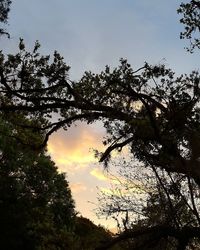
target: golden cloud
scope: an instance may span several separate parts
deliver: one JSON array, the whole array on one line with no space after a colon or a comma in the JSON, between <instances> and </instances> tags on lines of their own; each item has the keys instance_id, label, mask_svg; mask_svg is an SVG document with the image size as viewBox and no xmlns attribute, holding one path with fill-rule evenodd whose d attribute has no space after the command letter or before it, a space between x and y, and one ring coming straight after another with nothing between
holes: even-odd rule
<instances>
[{"instance_id":1,"label":"golden cloud","mask_svg":"<svg viewBox=\"0 0 200 250\"><path fill-rule=\"evenodd\" d=\"M91 170L90 173L91 175L95 177L99 180L104 181L108 181L109 179L107 175L105 175L105 173L99 168L95 168Z\"/></svg>"},{"instance_id":2,"label":"golden cloud","mask_svg":"<svg viewBox=\"0 0 200 250\"><path fill-rule=\"evenodd\" d=\"M111 195L122 197L123 195L125 198L126 194L128 196L137 195L138 197L142 195L143 197L149 190L144 188L142 185L136 184L133 183L132 185L125 183L121 185L117 184L116 185L112 183L111 184L110 188L104 187L100 187L100 191L106 195L110 196Z\"/></svg>"},{"instance_id":3,"label":"golden cloud","mask_svg":"<svg viewBox=\"0 0 200 250\"><path fill-rule=\"evenodd\" d=\"M94 154L91 149L102 149L102 143L101 143L103 135L103 131L94 128L83 123L80 123L77 127L73 127L68 130L70 131L64 131L62 130L57 133L53 134L48 143L48 151L60 169L61 168L67 170L76 170L81 167L85 168L89 163L96 161Z\"/></svg>"},{"instance_id":4,"label":"golden cloud","mask_svg":"<svg viewBox=\"0 0 200 250\"><path fill-rule=\"evenodd\" d=\"M79 193L86 190L87 188L84 184L80 183L74 183L70 184L70 189L71 189L73 193Z\"/></svg>"},{"instance_id":5,"label":"golden cloud","mask_svg":"<svg viewBox=\"0 0 200 250\"><path fill-rule=\"evenodd\" d=\"M93 168L90 172L90 174L99 180L104 181L106 181L110 183L111 184L121 185L125 180L121 176L117 176L113 175L109 172L104 171L99 167L95 168Z\"/></svg>"}]
</instances>

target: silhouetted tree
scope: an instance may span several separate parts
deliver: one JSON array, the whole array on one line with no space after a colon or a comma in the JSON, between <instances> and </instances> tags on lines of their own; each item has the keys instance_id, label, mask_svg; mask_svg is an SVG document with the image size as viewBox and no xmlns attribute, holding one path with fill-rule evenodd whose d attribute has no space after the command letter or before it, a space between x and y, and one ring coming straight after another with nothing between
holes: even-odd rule
<instances>
[{"instance_id":1,"label":"silhouetted tree","mask_svg":"<svg viewBox=\"0 0 200 250\"><path fill-rule=\"evenodd\" d=\"M102 162L108 163L112 152L116 150L121 151L125 146L135 159L146 167L153 167L157 172L159 168L170 174L180 174L200 186L200 127L199 104L200 99L199 74L196 70L189 75L176 76L174 72L163 65L156 65L152 66L146 63L140 69L133 69L126 60L121 59L119 67L112 70L107 66L105 70L98 75L87 71L80 80L76 82L69 79L69 71L70 67L65 64L62 57L56 51L52 59L48 56L42 56L38 53L39 45L37 41L32 52L27 52L21 38L19 46L19 52L15 55L4 56L2 52L0 56L0 110L3 116L10 113L9 121L15 128L11 137L26 147L30 146L37 153L44 148L51 134L61 128L67 129L73 123L78 120L90 123L98 120L102 121L107 132L107 137L104 142L107 147L106 151L98 154ZM179 243L178 249L185 249L187 244L185 240L199 236L199 226L178 228L161 224L150 227L146 226L138 230L126 231L113 240L118 241L132 237L139 237L149 234L161 238L175 237ZM188 4L182 4L178 12L184 15L181 21L186 27L181 37L191 39L194 32L199 32L199 1L192 1ZM28 136L22 137L14 132L21 129L27 131L35 132L42 135L35 140ZM19 116L23 116L25 121L13 119L12 114ZM192 49L199 46L199 40L195 37ZM57 122L53 117L58 117Z\"/></svg>"},{"instance_id":2,"label":"silhouetted tree","mask_svg":"<svg viewBox=\"0 0 200 250\"><path fill-rule=\"evenodd\" d=\"M6 117L1 116L0 121L0 160L0 220L1 224L0 229L0 245L2 249L31 249L67 249L69 242L68 237L73 230L75 218L74 204L69 187L64 174L59 174L54 163L46 153L45 150L38 151L34 151L22 145L15 137L18 132L21 136L28 136L21 131L17 131L10 122L9 119L3 119ZM29 140L38 137L38 135L31 135L29 130Z\"/></svg>"},{"instance_id":3,"label":"silhouetted tree","mask_svg":"<svg viewBox=\"0 0 200 250\"><path fill-rule=\"evenodd\" d=\"M116 165L120 168L119 176L113 178L117 184L113 185L109 192L101 192L99 195L99 202L98 215L116 219L119 226L120 232L118 237L108 243L109 247L118 242L118 238L124 237L124 245L127 245L127 249L159 249L167 250L178 249L181 245L182 249L191 249L199 247L199 237L197 234L200 224L200 210L199 189L197 185L183 175L177 174L170 174L162 170L157 170L154 168L146 168L142 165L137 166L133 159L130 161L122 161ZM184 235L186 228L189 234ZM105 244L102 249L107 249ZM171 227L171 233L167 234ZM190 233L196 230L194 235ZM155 229L157 227L157 234Z\"/></svg>"},{"instance_id":4,"label":"silhouetted tree","mask_svg":"<svg viewBox=\"0 0 200 250\"><path fill-rule=\"evenodd\" d=\"M100 245L102 242L106 242L112 239L112 234L107 230L101 226L100 225L98 226L96 225L88 219L83 217L77 217L76 219L75 232L76 240L77 238L76 243L74 246L73 250L80 250L78 249L87 250L94 250L96 246ZM117 246L115 246L111 249L114 250L119 250L124 249Z\"/></svg>"},{"instance_id":5,"label":"silhouetted tree","mask_svg":"<svg viewBox=\"0 0 200 250\"><path fill-rule=\"evenodd\" d=\"M108 66L101 74L86 73L79 82L73 82L69 80L68 75L69 68L56 51L54 55L53 63L49 63L49 57L39 56L36 48L32 54L26 51L21 40L19 53L15 55L9 55L7 59L2 55L0 60L1 98L0 111L5 112L23 112L27 116L44 118L49 121L42 124L33 124L25 125L35 130L45 131L45 138L41 146L45 145L50 134L62 127L67 128L74 122L78 120L90 122L97 120L102 120L107 131L108 137L104 144L108 145L107 149L101 156L100 160L106 162L113 150L121 150L126 145L137 160L147 165L153 165L164 169L169 172L176 172L191 176L200 186L200 165L199 161L200 153L198 145L200 133L199 112L199 101L200 97L199 84L199 73L194 71L189 75L183 75L176 77L174 72L162 65L151 66L146 63L140 70L133 70L126 60L121 60L121 65L112 71ZM50 118L55 112L59 113L60 119L56 122L52 122Z\"/></svg>"},{"instance_id":6,"label":"silhouetted tree","mask_svg":"<svg viewBox=\"0 0 200 250\"><path fill-rule=\"evenodd\" d=\"M13 113L17 115L24 115L27 119L36 117L31 123L26 123L13 119L12 123L18 128L33 131L44 131L42 141L27 140L28 136L17 138L25 145L31 145L32 149L39 150L44 147L51 133L62 127L66 129L74 122L78 120L90 122L101 120L107 131L107 137L104 142L107 147L106 151L100 155L100 161L108 163L112 150L120 150L126 146L136 160L146 166L152 166L163 169L170 173L180 173L193 180L200 186L200 164L199 160L200 154L199 145L200 139L199 102L200 98L199 83L199 73L195 71L188 75L175 76L174 72L162 65L152 66L146 63L143 67L137 70L133 70L126 60L121 60L121 65L112 71L108 66L101 74L94 74L87 71L79 82L70 81L68 75L69 68L56 51L52 63L49 58L38 55L39 44L37 42L32 53L26 51L22 39L19 46L20 52L15 55L9 55L7 59L1 54L0 66L1 90L1 100L0 109L2 113ZM59 120L55 123L51 118L56 112ZM169 229L158 228L169 236ZM189 236L194 237L198 231L194 231Z\"/></svg>"},{"instance_id":7,"label":"silhouetted tree","mask_svg":"<svg viewBox=\"0 0 200 250\"><path fill-rule=\"evenodd\" d=\"M2 23L6 24L8 20L8 14L10 10L10 6L12 2L11 0L0 0L0 23ZM0 35L4 35L5 34L9 36L9 35L6 31L5 29L1 28L0 29Z\"/></svg>"},{"instance_id":8,"label":"silhouetted tree","mask_svg":"<svg viewBox=\"0 0 200 250\"><path fill-rule=\"evenodd\" d=\"M200 1L198 0L192 0L189 2L185 3L181 3L180 8L176 11L180 14L184 16L180 19L180 21L183 25L184 23L184 30L185 31L181 32L180 37L181 39L185 39L185 38L190 40L190 47L186 49L192 53L195 47L200 48L200 39L199 35L200 29Z\"/></svg>"}]
</instances>

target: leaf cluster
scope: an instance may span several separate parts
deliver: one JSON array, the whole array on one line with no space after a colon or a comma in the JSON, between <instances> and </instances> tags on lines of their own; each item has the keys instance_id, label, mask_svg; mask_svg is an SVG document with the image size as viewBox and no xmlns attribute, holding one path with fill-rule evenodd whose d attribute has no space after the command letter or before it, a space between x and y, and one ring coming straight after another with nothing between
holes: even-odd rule
<instances>
[{"instance_id":1,"label":"leaf cluster","mask_svg":"<svg viewBox=\"0 0 200 250\"><path fill-rule=\"evenodd\" d=\"M185 39L185 38L190 40L190 47L186 48L189 52L193 52L195 48L200 48L200 40L199 36L200 26L200 1L198 0L192 0L188 3L182 3L177 11L177 12L183 16L180 20L180 24L181 22L184 26L184 31L180 33L180 37L181 39Z\"/></svg>"},{"instance_id":2,"label":"leaf cluster","mask_svg":"<svg viewBox=\"0 0 200 250\"><path fill-rule=\"evenodd\" d=\"M8 19L8 14L10 10L10 6L12 2L11 0L1 0L0 3L0 23L5 23L3 24L7 23ZM3 35L7 35L9 38L9 34L4 30L6 29L0 28L0 36Z\"/></svg>"}]
</instances>

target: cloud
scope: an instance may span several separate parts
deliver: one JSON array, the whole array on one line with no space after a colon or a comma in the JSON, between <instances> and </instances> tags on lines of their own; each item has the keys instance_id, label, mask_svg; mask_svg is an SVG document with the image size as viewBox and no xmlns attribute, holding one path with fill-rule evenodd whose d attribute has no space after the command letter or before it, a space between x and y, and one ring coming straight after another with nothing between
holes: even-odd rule
<instances>
[{"instance_id":1,"label":"cloud","mask_svg":"<svg viewBox=\"0 0 200 250\"><path fill-rule=\"evenodd\" d=\"M90 174L96 178L101 181L106 181L110 184L113 185L111 184L119 185L123 185L124 180L125 181L123 177L121 176L114 175L109 172L101 170L101 168L99 167L95 167L97 168L93 168L90 172Z\"/></svg>"},{"instance_id":2,"label":"cloud","mask_svg":"<svg viewBox=\"0 0 200 250\"><path fill-rule=\"evenodd\" d=\"M134 181L131 183L124 179L120 180L119 178L111 180L114 182L110 183L110 187L100 187L99 190L104 194L109 196L112 195L121 197L124 196L131 197L133 198L137 196L140 197L144 197L145 194L146 196L148 192L153 191L152 189L148 187L143 185L142 183L135 181Z\"/></svg>"},{"instance_id":3,"label":"cloud","mask_svg":"<svg viewBox=\"0 0 200 250\"><path fill-rule=\"evenodd\" d=\"M88 188L82 183L74 183L70 184L70 187L73 193L79 193L86 190Z\"/></svg>"},{"instance_id":4,"label":"cloud","mask_svg":"<svg viewBox=\"0 0 200 250\"><path fill-rule=\"evenodd\" d=\"M99 180L104 181L108 181L109 179L107 175L105 175L105 173L99 168L95 168L91 170L90 173L91 175L95 177Z\"/></svg>"},{"instance_id":5,"label":"cloud","mask_svg":"<svg viewBox=\"0 0 200 250\"><path fill-rule=\"evenodd\" d=\"M48 151L58 166L62 171L66 171L75 172L81 169L87 168L90 163L97 161L94 156L92 149L102 149L102 143L101 143L104 132L92 126L87 125L84 123L80 123L75 128L75 126L66 131L61 130L57 133L53 134L48 143Z\"/></svg>"}]
</instances>

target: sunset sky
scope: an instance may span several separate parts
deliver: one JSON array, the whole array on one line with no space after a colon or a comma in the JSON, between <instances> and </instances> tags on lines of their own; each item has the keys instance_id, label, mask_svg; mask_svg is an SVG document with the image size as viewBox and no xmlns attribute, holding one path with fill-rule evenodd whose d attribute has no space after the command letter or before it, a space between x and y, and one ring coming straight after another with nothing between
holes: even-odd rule
<instances>
[{"instance_id":1,"label":"sunset sky","mask_svg":"<svg viewBox=\"0 0 200 250\"><path fill-rule=\"evenodd\" d=\"M176 10L181 1L169 0L18 0L12 1L9 23L7 29L11 35L11 39L0 38L1 49L7 53L15 52L17 48L19 37L23 37L28 48L32 48L36 39L41 42L41 54L53 54L54 49L62 54L67 64L71 65L71 80L78 80L86 69L97 72L104 69L105 65L118 66L120 57L127 58L134 69L143 65L145 61L155 64L164 63L178 73L187 73L194 69L198 71L199 56L198 52L189 55L184 48L188 43L179 39L179 34L183 27L179 23L179 17ZM104 149L101 141L105 132L100 123L89 126L85 124L78 123L67 131L59 131L52 136L48 144L49 151L60 170L66 172L76 203L76 209L96 223L100 223L106 226L114 227L111 221L98 220L92 210L95 208L97 189L105 189L109 187L109 178L103 169L94 157L93 149Z\"/></svg>"}]
</instances>

